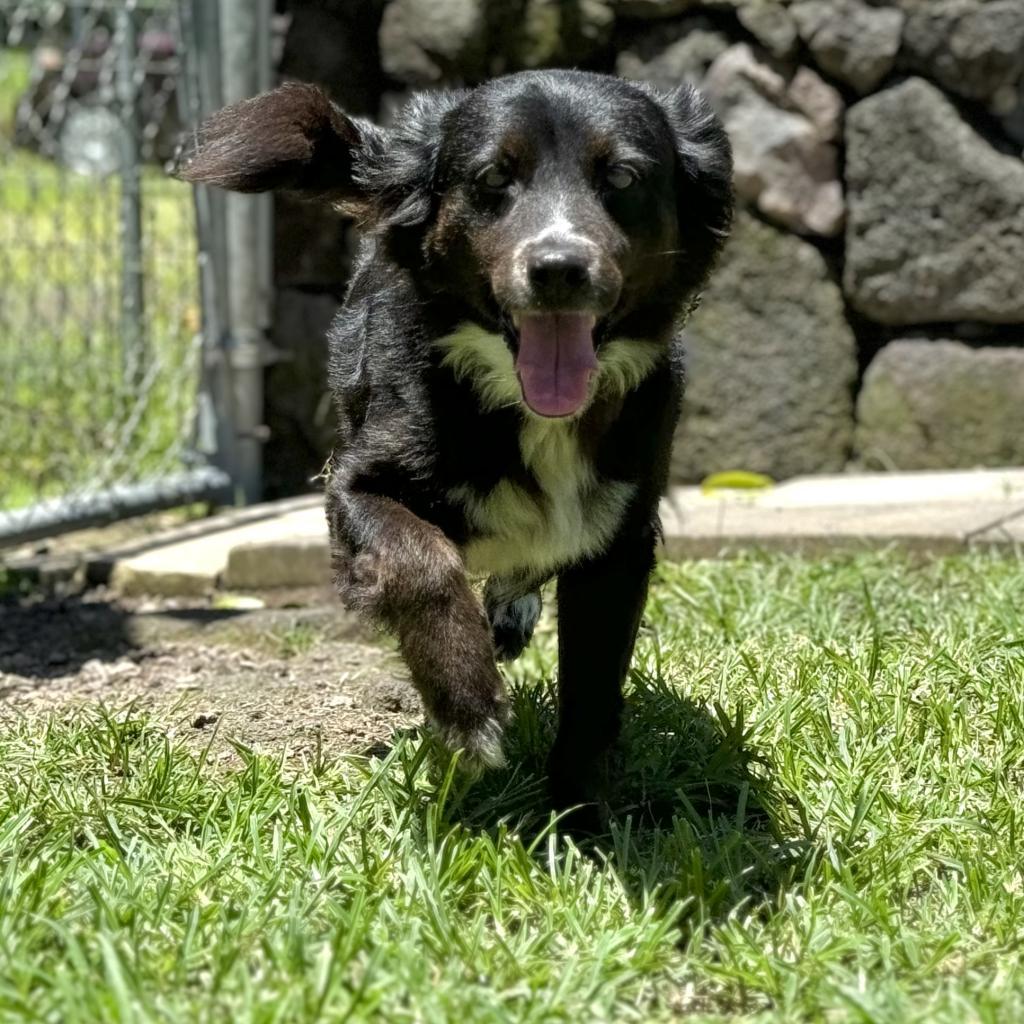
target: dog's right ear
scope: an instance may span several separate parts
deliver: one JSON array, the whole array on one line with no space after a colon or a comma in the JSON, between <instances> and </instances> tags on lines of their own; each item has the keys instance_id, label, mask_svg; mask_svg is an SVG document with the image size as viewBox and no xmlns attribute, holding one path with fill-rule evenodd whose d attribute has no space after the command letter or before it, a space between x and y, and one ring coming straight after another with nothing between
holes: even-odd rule
<instances>
[{"instance_id":1,"label":"dog's right ear","mask_svg":"<svg viewBox=\"0 0 1024 1024\"><path fill-rule=\"evenodd\" d=\"M292 83L225 108L206 120L185 144L178 158L176 173L181 179L246 193L285 189L313 198L355 205L365 198L354 169L361 154L383 148L384 132L366 121L349 117L315 85Z\"/></svg>"}]
</instances>

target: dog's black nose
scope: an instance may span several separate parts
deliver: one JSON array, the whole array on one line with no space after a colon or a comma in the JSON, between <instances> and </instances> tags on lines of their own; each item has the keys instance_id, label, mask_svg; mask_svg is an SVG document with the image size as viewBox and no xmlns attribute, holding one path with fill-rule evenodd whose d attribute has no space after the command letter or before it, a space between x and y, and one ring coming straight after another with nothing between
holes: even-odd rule
<instances>
[{"instance_id":1,"label":"dog's black nose","mask_svg":"<svg viewBox=\"0 0 1024 1024\"><path fill-rule=\"evenodd\" d=\"M527 267L527 276L536 301L555 306L572 303L588 290L591 282L588 260L584 254L567 249L545 249L530 256Z\"/></svg>"}]
</instances>

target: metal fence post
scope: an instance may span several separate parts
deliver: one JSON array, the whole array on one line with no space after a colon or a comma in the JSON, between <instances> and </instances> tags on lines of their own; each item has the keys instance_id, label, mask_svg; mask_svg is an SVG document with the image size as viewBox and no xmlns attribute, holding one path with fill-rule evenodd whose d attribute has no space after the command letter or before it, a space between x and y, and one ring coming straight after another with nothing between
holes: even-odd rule
<instances>
[{"instance_id":1,"label":"metal fence post","mask_svg":"<svg viewBox=\"0 0 1024 1024\"><path fill-rule=\"evenodd\" d=\"M139 129L138 92L136 77L137 29L135 17L136 0L127 0L124 6L117 10L115 22L116 56L115 82L121 127L120 154L121 212L122 309L123 385L127 400L130 404L139 391L148 364L144 323L144 280L142 222L141 166Z\"/></svg>"},{"instance_id":2,"label":"metal fence post","mask_svg":"<svg viewBox=\"0 0 1024 1024\"><path fill-rule=\"evenodd\" d=\"M266 288L268 276L264 268L270 256L266 232L268 196L245 196L233 194L226 196L226 252L229 323L226 348L231 367L236 459L234 478L246 502L260 500L262 488L262 452L267 430L263 422L263 377L266 351L263 337L269 323L269 295ZM270 8L265 0L220 0L223 102L233 103L256 94L266 81L258 56L267 51L262 38L270 31Z\"/></svg>"},{"instance_id":3,"label":"metal fence post","mask_svg":"<svg viewBox=\"0 0 1024 1024\"><path fill-rule=\"evenodd\" d=\"M237 475L235 420L231 371L224 344L228 329L227 276L225 246L225 193L201 185L192 190L199 247L198 255L202 318L202 358L196 409L196 449L230 477L234 492ZM220 19L218 4L205 0L180 0L179 9L184 55L183 88L179 94L183 123L193 129L222 105Z\"/></svg>"},{"instance_id":4,"label":"metal fence post","mask_svg":"<svg viewBox=\"0 0 1024 1024\"><path fill-rule=\"evenodd\" d=\"M0 547L195 501L227 502L259 497L258 477L240 468L236 450L242 439L258 453L260 369L242 387L252 427L235 413L223 195L200 189L192 193L203 247L196 267L187 187L161 178L155 166L170 160L172 140L181 125L193 125L222 104L219 3L214 0L0 0L0 384ZM262 76L268 74L269 13L250 21L252 58ZM202 372L197 374L196 303L198 278L202 278ZM265 241L247 255L251 263L270 254ZM251 311L253 327L265 325L265 310ZM180 118L169 105L176 95Z\"/></svg>"}]
</instances>

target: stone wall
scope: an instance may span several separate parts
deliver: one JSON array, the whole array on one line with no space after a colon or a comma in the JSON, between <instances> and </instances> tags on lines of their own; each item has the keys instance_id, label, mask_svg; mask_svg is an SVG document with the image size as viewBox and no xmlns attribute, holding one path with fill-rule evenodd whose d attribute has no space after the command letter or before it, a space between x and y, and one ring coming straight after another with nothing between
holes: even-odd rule
<instances>
[{"instance_id":1,"label":"stone wall","mask_svg":"<svg viewBox=\"0 0 1024 1024\"><path fill-rule=\"evenodd\" d=\"M285 0L282 76L320 82L348 110L386 120L412 89L467 84L520 68L562 65L614 72L669 88L685 80L704 88L727 125L734 146L741 211L721 266L687 332L691 382L673 468L679 480L697 480L716 470L740 468L783 476L856 466L899 469L1024 464L1024 0ZM331 213L277 200L277 311L273 341L294 357L268 369L268 481L272 493L293 490L321 467L331 432L321 330L342 296L352 244L348 225Z\"/></svg>"}]
</instances>

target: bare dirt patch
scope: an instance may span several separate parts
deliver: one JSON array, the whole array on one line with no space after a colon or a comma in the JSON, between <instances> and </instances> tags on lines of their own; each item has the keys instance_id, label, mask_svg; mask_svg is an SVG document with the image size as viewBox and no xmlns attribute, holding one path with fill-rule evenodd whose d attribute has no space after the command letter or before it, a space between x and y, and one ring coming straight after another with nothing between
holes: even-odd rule
<instances>
[{"instance_id":1,"label":"bare dirt patch","mask_svg":"<svg viewBox=\"0 0 1024 1024\"><path fill-rule=\"evenodd\" d=\"M419 723L422 711L416 694L402 676L396 655L336 605L247 611L219 610L200 603L120 602L101 593L66 600L26 602L0 606L0 720L25 715L72 714L84 704L100 703L116 712L132 704L148 712L170 732L198 746L211 745L210 757L229 764L239 758L232 741L261 751L303 757L381 750L396 732Z\"/></svg>"}]
</instances>

